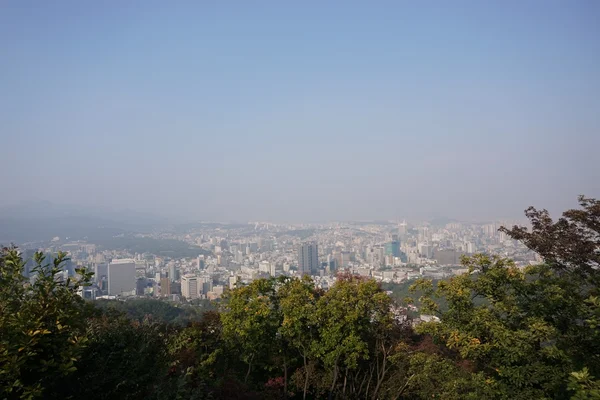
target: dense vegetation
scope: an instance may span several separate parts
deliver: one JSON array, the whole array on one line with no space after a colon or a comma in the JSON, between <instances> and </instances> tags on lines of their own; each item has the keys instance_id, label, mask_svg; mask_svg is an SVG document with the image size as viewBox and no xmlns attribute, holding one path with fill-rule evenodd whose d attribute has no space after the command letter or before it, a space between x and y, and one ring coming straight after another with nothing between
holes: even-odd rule
<instances>
[{"instance_id":1,"label":"dense vegetation","mask_svg":"<svg viewBox=\"0 0 600 400\"><path fill-rule=\"evenodd\" d=\"M196 299L195 305L185 304L179 304L162 300L149 298L134 298L126 301L110 300L97 300L93 305L110 315L124 314L128 318L141 323L147 321L184 326L190 323L200 321L204 312L215 309L216 305L207 300Z\"/></svg>"},{"instance_id":2,"label":"dense vegetation","mask_svg":"<svg viewBox=\"0 0 600 400\"><path fill-rule=\"evenodd\" d=\"M426 279L414 283L423 312L439 315L440 321L414 325L400 317L397 306L375 281L348 275L340 276L336 284L326 292L315 288L310 279L283 278L257 281L229 292L219 310L205 312L201 320L182 326L152 318L131 318L114 309L108 311L83 301L76 293L78 287L88 283L91 277L81 269L76 280L57 280L64 253L48 266L40 253L35 256L37 279L31 285L22 278L23 261L15 248L4 249L0 258L0 399L60 398L113 399L275 399L279 398L398 399L600 399L600 308L600 201L580 198L581 208L565 212L563 218L553 222L546 211L526 210L532 224L531 232L519 227L503 230L538 253L545 262L520 270L508 259L479 255L463 260L471 272L434 284Z\"/></svg>"},{"instance_id":3,"label":"dense vegetation","mask_svg":"<svg viewBox=\"0 0 600 400\"><path fill-rule=\"evenodd\" d=\"M126 250L135 253L148 253L176 258L194 258L200 255L207 255L211 252L197 246L175 239L159 239L148 237L140 237L130 234L124 234L117 237L104 237L93 241L104 248L119 250Z\"/></svg>"}]
</instances>

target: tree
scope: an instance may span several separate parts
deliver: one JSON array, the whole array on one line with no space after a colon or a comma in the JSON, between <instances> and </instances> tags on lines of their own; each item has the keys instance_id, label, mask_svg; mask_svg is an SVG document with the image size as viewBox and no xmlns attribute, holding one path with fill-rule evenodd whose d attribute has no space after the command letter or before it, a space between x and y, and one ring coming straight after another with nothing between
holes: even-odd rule
<instances>
[{"instance_id":1,"label":"tree","mask_svg":"<svg viewBox=\"0 0 600 400\"><path fill-rule=\"evenodd\" d=\"M88 320L86 335L87 342L76 364L77 370L65 381L59 391L59 398L92 399L145 399L158 392L165 383L169 366L166 341L170 331L166 326L157 323L132 321L124 315L105 315Z\"/></svg>"},{"instance_id":2,"label":"tree","mask_svg":"<svg viewBox=\"0 0 600 400\"><path fill-rule=\"evenodd\" d=\"M343 374L341 393L344 397L352 395L361 387L358 381L360 375L368 374L368 370L359 367L361 362L370 359L371 342L375 339L375 333L381 325L387 324L392 317L390 311L390 298L379 286L374 280L348 275L339 277L338 281L318 300L316 314L316 321L318 325L319 333L318 341L315 342L312 351L323 363L330 375L329 398L333 397L340 375Z\"/></svg>"},{"instance_id":3,"label":"tree","mask_svg":"<svg viewBox=\"0 0 600 400\"><path fill-rule=\"evenodd\" d=\"M580 196L579 201L581 208L567 211L555 222L551 219L547 210L538 210L531 207L525 212L532 224L531 232L523 227L516 226L511 229L500 229L514 239L521 241L542 257L545 263L530 271L538 277L528 296L533 297L527 304L528 311L543 319L557 329L560 335L559 347L568 353L573 365L574 370L581 370L586 366L592 376L600 377L600 318L598 298L600 297L600 201Z\"/></svg>"},{"instance_id":4,"label":"tree","mask_svg":"<svg viewBox=\"0 0 600 400\"><path fill-rule=\"evenodd\" d=\"M223 337L233 348L237 349L243 362L248 366L244 379L244 383L248 382L253 367L258 364L268 365L269 359L277 349L274 345L278 343L277 333L281 322L281 316L274 301L276 293L276 281L272 279L259 279L248 285L237 288L228 293L222 315Z\"/></svg>"},{"instance_id":5,"label":"tree","mask_svg":"<svg viewBox=\"0 0 600 400\"><path fill-rule=\"evenodd\" d=\"M222 385L227 374L227 360L230 355L223 345L221 316L218 312L210 311L204 313L201 321L191 323L185 328L171 336L169 346L171 360L170 375L184 382L177 385L177 392L189 394L184 398L200 398L207 397Z\"/></svg>"},{"instance_id":6,"label":"tree","mask_svg":"<svg viewBox=\"0 0 600 400\"><path fill-rule=\"evenodd\" d=\"M597 201L580 197L582 209L566 211L556 223L551 220L547 211L531 208L526 211L532 225L531 232L521 226L502 230L514 239L519 240L538 253L545 262L540 265L519 268L510 260L483 255L463 259L470 272L440 283L435 290L428 281L419 281L415 287L427 291L422 298L423 312L438 313L442 322L422 324L417 328L419 332L431 335L435 341L462 358L473 362L475 371L485 374L487 380L496 387L497 396L514 399L543 398L569 398L568 383L573 371L589 371L589 382L600 372L600 339L598 327L598 299L600 232L600 205ZM447 311L440 310L437 298L444 298L448 303Z\"/></svg>"},{"instance_id":7,"label":"tree","mask_svg":"<svg viewBox=\"0 0 600 400\"><path fill-rule=\"evenodd\" d=\"M531 283L527 281L526 275L507 260L479 255L463 261L475 275L465 274L445 282L440 282L435 294L446 298L449 306L448 311L441 313L441 323L432 322L418 326L417 331L431 334L437 342L456 352L463 358L474 362L476 370L485 372L487 377L498 383L501 390L506 397L516 399L546 398L549 394L559 392L568 372L568 359L556 345L556 329L538 317L524 313L521 295ZM475 305L473 299L479 296L486 298L487 304ZM436 306L423 309L427 312L437 312Z\"/></svg>"},{"instance_id":8,"label":"tree","mask_svg":"<svg viewBox=\"0 0 600 400\"><path fill-rule=\"evenodd\" d=\"M308 390L309 376L308 361L317 336L317 327L315 318L317 305L318 300L321 294L315 287L310 277L306 276L301 279L295 279L289 280L279 289L278 294L280 298L280 305L283 319L278 333L289 343L291 347L297 350L302 358L303 362L304 381L303 386L303 399L305 399Z\"/></svg>"},{"instance_id":9,"label":"tree","mask_svg":"<svg viewBox=\"0 0 600 400\"><path fill-rule=\"evenodd\" d=\"M22 277L24 264L16 248L3 249L0 259L0 279L2 284L0 290L0 358L0 389L7 398L31 399L40 397L51 398L57 391L56 385L76 370L76 364L85 345L86 316L90 309L77 293L79 287L90 284L91 274L82 269L77 269L78 279L64 278L61 264L67 260L65 253L59 252L52 264L44 264L45 256L40 251L34 255L33 284L29 283Z\"/></svg>"}]
</instances>

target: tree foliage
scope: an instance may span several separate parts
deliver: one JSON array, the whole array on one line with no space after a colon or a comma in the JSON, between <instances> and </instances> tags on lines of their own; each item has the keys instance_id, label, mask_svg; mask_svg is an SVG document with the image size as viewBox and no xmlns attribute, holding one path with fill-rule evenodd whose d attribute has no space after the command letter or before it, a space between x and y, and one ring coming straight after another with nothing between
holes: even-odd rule
<instances>
[{"instance_id":1,"label":"tree foliage","mask_svg":"<svg viewBox=\"0 0 600 400\"><path fill-rule=\"evenodd\" d=\"M430 323L419 326L419 332L431 335L436 342L459 354L461 358L475 363L476 370L484 373L488 380L498 386L498 396L512 399L549 398L567 398L571 395L569 382L584 373L596 377L600 372L600 341L598 325L598 299L600 232L600 205L597 201L581 197L580 202L583 209L568 211L555 223L545 210L528 209L526 213L532 224L531 232L522 226L502 230L516 240L520 240L542 257L543 264L517 268L510 260L482 255L464 259L463 263L469 268L469 273L438 284L437 290L432 290L430 282L420 281L414 287L429 289L423 299L428 311L440 314L441 324ZM448 310L440 313L436 298L442 297L448 302ZM478 306L474 300L481 297L486 301Z\"/></svg>"},{"instance_id":2,"label":"tree foliage","mask_svg":"<svg viewBox=\"0 0 600 400\"><path fill-rule=\"evenodd\" d=\"M40 251L34 255L33 283L27 282L22 275L24 263L15 248L3 249L1 260L0 325L2 332L0 339L0 387L7 398L23 398L48 397L56 390L53 386L63 378L76 370L76 364L86 343L86 305L77 292L80 286L88 285L91 275L83 270L77 270L79 279L64 278L63 272L60 266L66 259L66 253L59 253L52 264L45 263L45 256Z\"/></svg>"}]
</instances>

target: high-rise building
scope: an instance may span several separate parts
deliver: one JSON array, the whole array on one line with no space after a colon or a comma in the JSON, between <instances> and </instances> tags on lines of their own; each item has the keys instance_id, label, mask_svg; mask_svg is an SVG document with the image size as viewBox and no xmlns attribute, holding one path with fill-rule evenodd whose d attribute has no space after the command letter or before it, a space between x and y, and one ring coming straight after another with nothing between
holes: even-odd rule
<instances>
[{"instance_id":1,"label":"high-rise building","mask_svg":"<svg viewBox=\"0 0 600 400\"><path fill-rule=\"evenodd\" d=\"M138 277L136 281L136 295L141 296L143 296L145 294L145 290L147 286L147 279L144 277Z\"/></svg>"},{"instance_id":2,"label":"high-rise building","mask_svg":"<svg viewBox=\"0 0 600 400\"><path fill-rule=\"evenodd\" d=\"M179 280L179 272L174 262L171 262L169 266L168 274L169 276L168 277L172 283L176 281Z\"/></svg>"},{"instance_id":3,"label":"high-rise building","mask_svg":"<svg viewBox=\"0 0 600 400\"><path fill-rule=\"evenodd\" d=\"M161 296L169 296L172 294L171 287L171 283L169 279L169 278L164 277L160 279L160 290Z\"/></svg>"},{"instance_id":4,"label":"high-rise building","mask_svg":"<svg viewBox=\"0 0 600 400\"><path fill-rule=\"evenodd\" d=\"M125 293L128 294L136 290L136 278L135 261L132 259L122 259L118 260L113 260L108 266L108 291L109 295L120 295Z\"/></svg>"},{"instance_id":5,"label":"high-rise building","mask_svg":"<svg viewBox=\"0 0 600 400\"><path fill-rule=\"evenodd\" d=\"M298 251L298 273L300 276L307 275L312 275L316 274L319 266L318 261L318 245L314 243L306 243L299 246Z\"/></svg>"},{"instance_id":6,"label":"high-rise building","mask_svg":"<svg viewBox=\"0 0 600 400\"><path fill-rule=\"evenodd\" d=\"M467 242L465 245L466 251L467 253L472 254L476 252L476 248L473 242Z\"/></svg>"},{"instance_id":7,"label":"high-rise building","mask_svg":"<svg viewBox=\"0 0 600 400\"><path fill-rule=\"evenodd\" d=\"M418 250L422 258L431 258L433 249L432 246L426 243L420 243L418 246Z\"/></svg>"},{"instance_id":8,"label":"high-rise building","mask_svg":"<svg viewBox=\"0 0 600 400\"><path fill-rule=\"evenodd\" d=\"M239 281L239 277L237 276L230 276L229 279L229 287L230 289L234 289L235 288L238 281Z\"/></svg>"},{"instance_id":9,"label":"high-rise building","mask_svg":"<svg viewBox=\"0 0 600 400\"><path fill-rule=\"evenodd\" d=\"M385 249L382 245L377 245L379 246L367 247L365 253L365 260L370 264L374 266L381 266L385 264Z\"/></svg>"},{"instance_id":10,"label":"high-rise building","mask_svg":"<svg viewBox=\"0 0 600 400\"><path fill-rule=\"evenodd\" d=\"M244 257L244 253L243 255L242 251L237 251L235 254L235 259L236 263L241 264L243 263Z\"/></svg>"},{"instance_id":11,"label":"high-rise building","mask_svg":"<svg viewBox=\"0 0 600 400\"><path fill-rule=\"evenodd\" d=\"M198 278L195 276L183 276L181 279L181 288L182 296L188 299L193 299L198 298Z\"/></svg>"},{"instance_id":12,"label":"high-rise building","mask_svg":"<svg viewBox=\"0 0 600 400\"><path fill-rule=\"evenodd\" d=\"M437 261L439 265L460 265L460 260L462 253L457 251L453 249L446 249L444 250L436 250L433 256L436 261Z\"/></svg>"},{"instance_id":13,"label":"high-rise building","mask_svg":"<svg viewBox=\"0 0 600 400\"><path fill-rule=\"evenodd\" d=\"M103 277L107 277L108 275L108 264L106 263L95 263L94 266L94 280L95 282L99 282L101 281Z\"/></svg>"},{"instance_id":14,"label":"high-rise building","mask_svg":"<svg viewBox=\"0 0 600 400\"><path fill-rule=\"evenodd\" d=\"M212 291L213 285L212 278L208 276L203 276L198 279L199 282L198 287L198 291L204 295L207 296L208 292Z\"/></svg>"},{"instance_id":15,"label":"high-rise building","mask_svg":"<svg viewBox=\"0 0 600 400\"><path fill-rule=\"evenodd\" d=\"M351 253L348 251L341 251L339 254L338 265L343 269L349 268L349 264L351 260Z\"/></svg>"},{"instance_id":16,"label":"high-rise building","mask_svg":"<svg viewBox=\"0 0 600 400\"><path fill-rule=\"evenodd\" d=\"M399 224L399 230L398 228L399 235L405 235L408 233L408 229L406 221L403 221L403 222Z\"/></svg>"},{"instance_id":17,"label":"high-rise building","mask_svg":"<svg viewBox=\"0 0 600 400\"><path fill-rule=\"evenodd\" d=\"M400 243L398 239L397 241L397 235L392 235L396 237L396 241L392 239L392 241L385 244L385 253L386 255L390 255L394 257L399 257L400 255Z\"/></svg>"}]
</instances>

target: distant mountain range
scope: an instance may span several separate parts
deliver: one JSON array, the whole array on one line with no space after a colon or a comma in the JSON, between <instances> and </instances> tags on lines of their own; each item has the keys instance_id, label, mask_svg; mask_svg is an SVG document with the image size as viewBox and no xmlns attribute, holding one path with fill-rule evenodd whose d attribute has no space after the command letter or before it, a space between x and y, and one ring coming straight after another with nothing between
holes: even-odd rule
<instances>
[{"instance_id":1,"label":"distant mountain range","mask_svg":"<svg viewBox=\"0 0 600 400\"><path fill-rule=\"evenodd\" d=\"M74 240L78 239L104 237L126 232L146 232L153 227L167 224L166 219L149 214L128 210L101 210L78 206L60 205L45 201L40 201L0 207L0 244L32 242L49 240L56 236L63 238L69 237Z\"/></svg>"}]
</instances>

